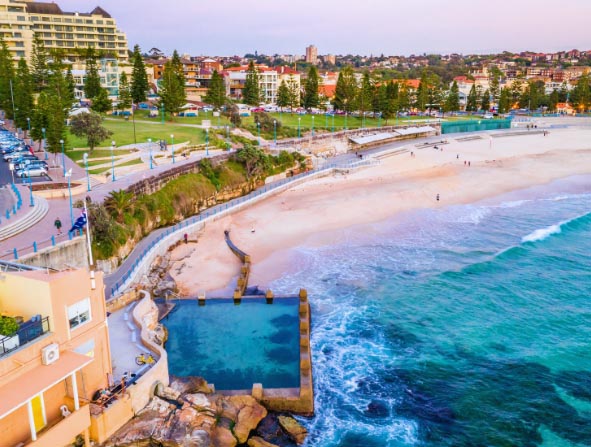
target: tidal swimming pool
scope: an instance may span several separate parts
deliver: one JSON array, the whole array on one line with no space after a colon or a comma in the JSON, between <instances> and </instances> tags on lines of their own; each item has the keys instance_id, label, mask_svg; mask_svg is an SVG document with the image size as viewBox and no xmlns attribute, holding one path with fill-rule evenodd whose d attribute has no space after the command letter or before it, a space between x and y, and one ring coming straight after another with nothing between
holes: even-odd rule
<instances>
[{"instance_id":1,"label":"tidal swimming pool","mask_svg":"<svg viewBox=\"0 0 591 447\"><path fill-rule=\"evenodd\" d=\"M240 390L251 389L254 383L262 383L263 388L296 388L300 387L299 304L298 298L275 298L272 304L267 304L264 298L248 298L235 305L232 299L208 299L205 305L199 305L196 300L178 301L174 310L160 322L167 327L169 334L166 349L168 353L169 373L176 376L202 376L218 390Z\"/></svg>"}]
</instances>

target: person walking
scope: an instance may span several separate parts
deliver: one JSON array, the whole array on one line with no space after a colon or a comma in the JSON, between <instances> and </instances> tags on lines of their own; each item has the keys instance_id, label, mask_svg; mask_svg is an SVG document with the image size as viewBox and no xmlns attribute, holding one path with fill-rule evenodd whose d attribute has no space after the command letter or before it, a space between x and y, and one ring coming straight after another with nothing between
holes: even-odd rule
<instances>
[{"instance_id":1,"label":"person walking","mask_svg":"<svg viewBox=\"0 0 591 447\"><path fill-rule=\"evenodd\" d=\"M184 241L186 245L188 242L188 235L186 232L184 235Z\"/></svg>"},{"instance_id":2,"label":"person walking","mask_svg":"<svg viewBox=\"0 0 591 447\"><path fill-rule=\"evenodd\" d=\"M62 232L61 231L62 223L58 216L54 222L54 225L56 228L59 236Z\"/></svg>"},{"instance_id":3,"label":"person walking","mask_svg":"<svg viewBox=\"0 0 591 447\"><path fill-rule=\"evenodd\" d=\"M440 200L440 196L438 193L436 196L436 200L439 201Z\"/></svg>"}]
</instances>

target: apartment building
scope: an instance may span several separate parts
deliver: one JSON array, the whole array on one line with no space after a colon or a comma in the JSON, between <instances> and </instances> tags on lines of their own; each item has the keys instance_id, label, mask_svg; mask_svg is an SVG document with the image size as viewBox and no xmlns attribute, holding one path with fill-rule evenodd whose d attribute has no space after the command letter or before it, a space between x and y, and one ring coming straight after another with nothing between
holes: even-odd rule
<instances>
[{"instance_id":1,"label":"apartment building","mask_svg":"<svg viewBox=\"0 0 591 447\"><path fill-rule=\"evenodd\" d=\"M316 46L312 45L306 47L306 54L305 61L308 63L316 65L318 62L318 51Z\"/></svg>"},{"instance_id":2,"label":"apartment building","mask_svg":"<svg viewBox=\"0 0 591 447\"><path fill-rule=\"evenodd\" d=\"M48 50L61 50L68 61L74 62L81 61L85 58L80 49L91 47L121 62L126 62L128 58L128 45L126 35L118 29L114 18L100 6L87 13L75 12L64 12L57 3L29 2L18 0L0 0L0 30L14 58L19 59L23 57L27 59L31 57L34 35L39 36Z\"/></svg>"},{"instance_id":3,"label":"apartment building","mask_svg":"<svg viewBox=\"0 0 591 447\"><path fill-rule=\"evenodd\" d=\"M279 85L279 74L275 68L271 68L265 65L256 65L259 77L259 85L261 90L262 102L268 104L272 104L276 103L277 95L277 89ZM240 67L235 67L229 68L224 71L227 91L228 95L233 98L238 99L242 98L242 93L246 80L248 70L248 66L245 65Z\"/></svg>"},{"instance_id":4,"label":"apartment building","mask_svg":"<svg viewBox=\"0 0 591 447\"><path fill-rule=\"evenodd\" d=\"M9 336L0 336L0 440L1 446L59 447L70 445L77 438L88 446L97 424L104 426L105 421L90 411L90 403L97 390L108 388L111 371L111 359L103 287L103 276L98 271L93 279L87 269L53 272L33 267L3 264L0 285L0 314L18 324L18 329Z\"/></svg>"}]
</instances>

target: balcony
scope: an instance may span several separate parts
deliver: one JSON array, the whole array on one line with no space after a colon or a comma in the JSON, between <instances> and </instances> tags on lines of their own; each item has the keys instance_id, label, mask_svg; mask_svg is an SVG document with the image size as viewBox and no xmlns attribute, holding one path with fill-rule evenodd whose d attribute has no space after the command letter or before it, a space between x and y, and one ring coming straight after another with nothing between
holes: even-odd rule
<instances>
[{"instance_id":1,"label":"balcony","mask_svg":"<svg viewBox=\"0 0 591 447\"><path fill-rule=\"evenodd\" d=\"M78 410L73 412L67 417L54 421L37 434L37 440L30 442L24 445L31 447L51 447L67 445L80 434L90 426L90 416L89 405L84 405Z\"/></svg>"},{"instance_id":2,"label":"balcony","mask_svg":"<svg viewBox=\"0 0 591 447\"><path fill-rule=\"evenodd\" d=\"M11 336L3 336L0 340L0 358L7 355L30 342L39 338L50 331L49 317L41 318L41 315L37 315L28 320L19 324L19 327L15 335ZM19 318L17 316L17 323Z\"/></svg>"}]
</instances>

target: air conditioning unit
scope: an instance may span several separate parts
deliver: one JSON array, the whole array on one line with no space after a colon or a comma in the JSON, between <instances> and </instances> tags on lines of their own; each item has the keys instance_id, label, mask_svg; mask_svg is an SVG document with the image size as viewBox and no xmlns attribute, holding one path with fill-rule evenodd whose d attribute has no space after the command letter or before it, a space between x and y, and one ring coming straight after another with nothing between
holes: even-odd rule
<instances>
[{"instance_id":1,"label":"air conditioning unit","mask_svg":"<svg viewBox=\"0 0 591 447\"><path fill-rule=\"evenodd\" d=\"M45 365L49 365L55 362L59 359L59 345L56 343L54 343L49 345L42 349L41 354L42 352L42 363Z\"/></svg>"}]
</instances>

